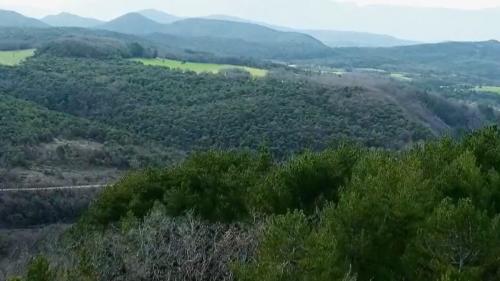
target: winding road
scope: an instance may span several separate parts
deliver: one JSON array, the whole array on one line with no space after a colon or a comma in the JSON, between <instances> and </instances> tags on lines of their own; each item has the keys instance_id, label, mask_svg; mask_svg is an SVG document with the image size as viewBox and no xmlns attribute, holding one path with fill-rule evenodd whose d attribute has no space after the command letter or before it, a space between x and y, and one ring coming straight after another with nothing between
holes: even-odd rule
<instances>
[{"instance_id":1,"label":"winding road","mask_svg":"<svg viewBox=\"0 0 500 281\"><path fill-rule=\"evenodd\" d=\"M108 185L81 185L79 186L66 186L54 187L34 188L14 188L0 189L0 193L5 192L26 192L45 191L63 190L78 189L93 189L102 188Z\"/></svg>"}]
</instances>

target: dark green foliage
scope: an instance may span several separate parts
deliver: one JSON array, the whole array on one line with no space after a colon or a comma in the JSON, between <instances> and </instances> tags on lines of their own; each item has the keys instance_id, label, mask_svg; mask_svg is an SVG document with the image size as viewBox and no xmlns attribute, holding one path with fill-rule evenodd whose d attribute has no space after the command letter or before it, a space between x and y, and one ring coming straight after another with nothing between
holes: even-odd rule
<instances>
[{"instance_id":1,"label":"dark green foliage","mask_svg":"<svg viewBox=\"0 0 500 281\"><path fill-rule=\"evenodd\" d=\"M481 159L482 152L496 148L500 137L498 128L491 127L469 135L460 142L444 139L403 153L369 152L356 162L351 179L339 195L338 204L329 205L310 219L299 219L290 213L287 220L275 219L285 223L277 224L272 221L266 225L274 232L265 232L254 263L240 265L236 271L242 280L337 280L354 277L360 280L497 280L500 249L499 215L497 194L499 185L496 174L500 168L499 164L492 164L485 170L477 159ZM309 234L298 234L294 226L309 230ZM275 255L281 251L298 255ZM478 156L469 148L472 142L475 150ZM288 236L296 238L284 244ZM287 265L286 270L279 270L281 265ZM278 237L268 233L281 233ZM485 134L488 141L484 143Z\"/></svg>"},{"instance_id":2,"label":"dark green foliage","mask_svg":"<svg viewBox=\"0 0 500 281\"><path fill-rule=\"evenodd\" d=\"M261 211L269 213L284 213L289 210L300 209L305 210L310 213L327 201L337 202L340 189L349 181L351 176L353 167L356 163L360 154L360 149L356 147L348 145L343 145L336 149L327 150L320 153L307 152L275 168L266 178L260 188L260 192L257 196L257 200L261 200L260 205L271 209Z\"/></svg>"},{"instance_id":3,"label":"dark green foliage","mask_svg":"<svg viewBox=\"0 0 500 281\"><path fill-rule=\"evenodd\" d=\"M163 203L167 214L174 216L182 215L189 211L193 211L195 215L211 221L221 221L226 222L249 219L250 211L247 205L248 198L252 190L270 165L266 157L255 157L247 153L231 152L227 153L215 151L201 154L196 154L190 157L181 165L164 170L151 170L131 174L116 184L106 189L83 220L88 223L105 225L123 218L128 214L141 218L147 214L157 201Z\"/></svg>"},{"instance_id":4,"label":"dark green foliage","mask_svg":"<svg viewBox=\"0 0 500 281\"><path fill-rule=\"evenodd\" d=\"M302 245L306 244L311 229L304 214L300 212L295 212L290 214L274 216L266 222L266 226L262 232L260 244L257 254L260 258L258 262L250 264L245 267L237 267L236 272L239 280L243 281L262 280L289 281L295 281L304 280L302 275L303 265L303 259L305 249Z\"/></svg>"},{"instance_id":5,"label":"dark green foliage","mask_svg":"<svg viewBox=\"0 0 500 281\"><path fill-rule=\"evenodd\" d=\"M144 146L145 141L122 130L117 130L108 126L66 114L49 110L33 103L20 100L7 95L0 94L0 133L2 137L0 141L0 167L14 167L18 166L27 167L43 160L43 154L37 147L42 144L51 142L55 139L76 140L87 140L103 144L102 150L90 153L77 151L68 146L63 152L64 147L59 148L58 159L50 162L67 163L74 160L73 165L79 161L96 166L108 166L120 168L128 168L153 164L163 157L164 153L152 153L153 147L139 150L138 145Z\"/></svg>"},{"instance_id":6,"label":"dark green foliage","mask_svg":"<svg viewBox=\"0 0 500 281\"><path fill-rule=\"evenodd\" d=\"M476 209L470 200L461 200L455 205L449 200L444 200L425 221L419 229L413 243L406 253L406 258L408 265L408 272L416 280L437 280L445 274L451 275L454 280L484 280L484 267L491 261L495 260L494 256L498 255L498 247L500 243L498 231L498 218L490 219L485 212Z\"/></svg>"},{"instance_id":7,"label":"dark green foliage","mask_svg":"<svg viewBox=\"0 0 500 281\"><path fill-rule=\"evenodd\" d=\"M25 279L25 281L53 281L55 278L55 274L50 267L49 263L45 257L40 256L38 257L37 257L32 261L28 267L27 273Z\"/></svg>"},{"instance_id":8,"label":"dark green foliage","mask_svg":"<svg viewBox=\"0 0 500 281\"><path fill-rule=\"evenodd\" d=\"M37 49L37 55L49 55L59 57L93 58L100 59L124 58L139 57L153 57L156 51L152 49L146 48L139 43L133 42L128 44L119 40L113 39L94 37L74 37L70 38L64 38L50 42Z\"/></svg>"},{"instance_id":9,"label":"dark green foliage","mask_svg":"<svg viewBox=\"0 0 500 281\"><path fill-rule=\"evenodd\" d=\"M266 159L261 157L256 158L246 153L232 153L211 152L204 154L197 154L190 158L181 166L173 169L169 172L170 186L163 197L168 214L179 215L189 210L193 210L196 215L212 221L229 221L242 220L250 216L246 200L259 179L267 172L266 168L270 166Z\"/></svg>"},{"instance_id":10,"label":"dark green foliage","mask_svg":"<svg viewBox=\"0 0 500 281\"><path fill-rule=\"evenodd\" d=\"M422 121L406 115L406 111L390 98L375 94L358 87L338 87L316 83L307 79L293 79L289 77L273 76L262 79L253 79L245 76L229 77L218 75L183 73L121 61L105 61L38 57L15 69L0 70L0 88L10 95L34 102L47 108L110 126L159 143L181 153L197 149L220 148L256 148L264 141L268 141L271 152L282 156L308 148L315 150L324 149L332 139L349 139L375 147L401 147L408 143L433 136Z\"/></svg>"},{"instance_id":11,"label":"dark green foliage","mask_svg":"<svg viewBox=\"0 0 500 281\"><path fill-rule=\"evenodd\" d=\"M257 236L244 236L246 240L221 240L228 248L231 257L218 264L222 269L213 271L218 276L229 276L227 270L231 266L236 280L252 281L299 280L321 281L336 280L382 281L391 280L425 281L430 280L495 281L500 277L500 219L498 195L498 161L486 151L495 151L500 138L499 128L491 127L468 135L459 141L446 138L399 152L363 149L355 146L343 145L317 153L306 152L283 163L274 163L265 149L259 154L239 151L196 153L179 165L160 170L152 169L131 174L116 184L104 190L69 236L74 242L72 253L78 268L64 268L79 276L101 276L95 280L109 280L109 274L122 277L158 273L156 281L169 274L187 274L205 280L202 273L208 268L199 263L199 267L177 267L162 267L161 271L153 271L166 255L174 260L178 253L191 253L192 249L209 242L203 240L218 232L205 231L214 227L240 222L244 228L253 228ZM160 227L187 235L200 234L205 237L180 244L162 236L157 232ZM188 228L181 220L193 214L206 226L191 221ZM204 248L204 257L219 254L217 248ZM144 258L139 271L133 262L138 257ZM249 250L248 245L257 245L257 250ZM244 233L237 227L230 232ZM180 223L179 229L173 226L173 221ZM132 273L120 272L124 267ZM245 255L235 255L240 249Z\"/></svg>"},{"instance_id":12,"label":"dark green foliage","mask_svg":"<svg viewBox=\"0 0 500 281\"><path fill-rule=\"evenodd\" d=\"M82 213L86 211L91 201L98 195L98 189L91 189L89 190L61 190L33 192L28 193L24 192L4 192L0 193L0 228L19 228L56 223L71 223L78 219Z\"/></svg>"}]
</instances>

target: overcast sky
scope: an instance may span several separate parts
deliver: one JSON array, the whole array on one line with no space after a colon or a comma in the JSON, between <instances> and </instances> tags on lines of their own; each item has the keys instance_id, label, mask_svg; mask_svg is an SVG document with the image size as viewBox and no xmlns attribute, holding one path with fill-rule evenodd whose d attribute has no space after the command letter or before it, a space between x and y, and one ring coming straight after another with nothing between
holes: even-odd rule
<instances>
[{"instance_id":1,"label":"overcast sky","mask_svg":"<svg viewBox=\"0 0 500 281\"><path fill-rule=\"evenodd\" d=\"M250 17L256 17L259 13L267 10L266 5L270 2L282 2L284 1L268 0L143 0L139 1L135 0L0 0L0 9L13 9L35 17L39 17L49 14L65 11L76 13L88 16L92 16L103 19L109 19L129 11L147 8L154 8L185 16L196 16L212 14L229 14ZM428 7L441 7L457 9L480 9L496 7L500 7L500 0L336 0L340 2L355 3L359 5L364 5L383 4ZM292 0L284 2L293 2L293 4L299 6L311 6L325 1L334 2L330 0Z\"/></svg>"},{"instance_id":2,"label":"overcast sky","mask_svg":"<svg viewBox=\"0 0 500 281\"><path fill-rule=\"evenodd\" d=\"M108 20L129 12L144 9L152 8L180 16L188 17L221 14L230 15L271 24L306 29L326 29L360 31L393 35L401 38L425 42L453 40L462 41L500 39L500 0L0 0L0 9L14 10L33 17L39 17L64 11L85 16Z\"/></svg>"}]
</instances>

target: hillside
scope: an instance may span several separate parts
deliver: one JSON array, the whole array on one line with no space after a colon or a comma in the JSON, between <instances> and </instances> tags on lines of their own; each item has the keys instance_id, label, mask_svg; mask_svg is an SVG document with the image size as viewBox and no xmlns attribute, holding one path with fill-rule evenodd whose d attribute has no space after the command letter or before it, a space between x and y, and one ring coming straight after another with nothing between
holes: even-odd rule
<instances>
[{"instance_id":1,"label":"hillside","mask_svg":"<svg viewBox=\"0 0 500 281\"><path fill-rule=\"evenodd\" d=\"M262 22L254 21L227 15L211 15L203 18L210 19L255 24L267 27L276 30L287 32L296 32L309 35L319 40L326 45L332 47L386 47L410 45L416 44L418 42L400 39L392 36L372 33L347 31L327 30L304 30L269 24Z\"/></svg>"},{"instance_id":2,"label":"hillside","mask_svg":"<svg viewBox=\"0 0 500 281\"><path fill-rule=\"evenodd\" d=\"M220 38L239 39L251 42L286 42L300 44L310 44L315 47L322 46L322 43L309 36L295 32L283 32L255 24L238 22L197 18L178 21L166 26L165 32L170 34L189 37L211 37Z\"/></svg>"},{"instance_id":3,"label":"hillside","mask_svg":"<svg viewBox=\"0 0 500 281\"><path fill-rule=\"evenodd\" d=\"M154 21L138 13L129 13L124 15L96 27L96 28L106 30L122 33L129 34L145 34L159 32L163 32L165 28L164 25Z\"/></svg>"},{"instance_id":4,"label":"hillside","mask_svg":"<svg viewBox=\"0 0 500 281\"><path fill-rule=\"evenodd\" d=\"M48 27L50 26L36 19L27 17L20 14L14 11L0 10L0 27L34 27L41 28Z\"/></svg>"},{"instance_id":5,"label":"hillside","mask_svg":"<svg viewBox=\"0 0 500 281\"><path fill-rule=\"evenodd\" d=\"M0 50L9 50L40 49L39 51L44 52L52 50L57 46L58 52L51 52L56 56L65 56L92 57L94 53L96 57L103 57L101 53L108 53L115 57L120 57L141 56L141 53L148 53L152 55L155 51L160 53L157 55L176 54L182 57L183 51L174 52L166 47L157 46L145 39L137 36L118 33L109 31L79 28L64 27L39 29L35 28L22 28L0 27Z\"/></svg>"},{"instance_id":6,"label":"hillside","mask_svg":"<svg viewBox=\"0 0 500 281\"><path fill-rule=\"evenodd\" d=\"M159 152L153 147L144 146L144 140L123 131L101 124L60 112L50 110L42 106L0 93L0 132L2 136L0 143L0 187L5 188L13 185L17 187L55 186L97 183L104 183L114 180L126 170L135 165L136 167L165 161L163 152Z\"/></svg>"},{"instance_id":7,"label":"hillside","mask_svg":"<svg viewBox=\"0 0 500 281\"><path fill-rule=\"evenodd\" d=\"M320 64L346 68L362 68L379 69L391 71L423 74L427 76L436 74L451 77L461 82L471 81L477 83L481 81L488 82L498 82L500 75L500 42L492 40L493 41L475 42L449 42L433 44L425 44L387 48L335 48L335 55L319 60L310 61L310 62Z\"/></svg>"},{"instance_id":8,"label":"hillside","mask_svg":"<svg viewBox=\"0 0 500 281\"><path fill-rule=\"evenodd\" d=\"M99 20L91 18L81 17L77 15L72 14L64 12L56 15L49 15L41 19L41 21L51 26L58 27L77 27L88 28L97 26L103 24L103 22Z\"/></svg>"},{"instance_id":9,"label":"hillside","mask_svg":"<svg viewBox=\"0 0 500 281\"><path fill-rule=\"evenodd\" d=\"M134 172L102 191L75 225L65 230L53 231L41 249L30 252L22 251L13 257L18 263L16 268L9 271L26 277L20 280L32 281L31 276L50 276L45 280L70 281L78 277L95 276L93 280L103 281L116 279L129 281L142 280L246 281L307 280L407 280L416 281L441 280L496 281L500 276L500 236L499 232L500 206L499 180L500 160L500 130L494 126L468 134L459 140L446 138L426 143L406 151L380 151L354 145L341 144L320 152L305 152L283 161L274 160L264 148L259 153L244 151L211 151L195 153L176 166ZM10 198L3 210L16 199L27 207L41 206L45 216L65 218L86 203L84 198L54 193L55 199L71 211L62 212L45 204L31 204L24 198ZM473 259L464 258L462 263L456 263L456 257L471 251L479 252ZM3 238L9 253L13 245L11 235ZM20 208L15 214L20 218L29 213ZM37 217L41 212L33 212L32 219L47 219ZM42 201L44 197L37 195L34 200ZM27 268L27 275L18 267Z\"/></svg>"},{"instance_id":10,"label":"hillside","mask_svg":"<svg viewBox=\"0 0 500 281\"><path fill-rule=\"evenodd\" d=\"M163 32L177 37L185 43L181 43L185 48L198 51L205 51L223 55L224 54L233 56L286 59L293 58L306 58L321 57L332 53L330 49L322 43L314 38L304 34L293 32L286 32L274 30L269 28L254 24L218 20L202 19L188 19L179 21L166 26ZM148 38L153 38L157 41L164 41L167 45L168 39L162 39L162 35L156 34Z\"/></svg>"},{"instance_id":11,"label":"hillside","mask_svg":"<svg viewBox=\"0 0 500 281\"><path fill-rule=\"evenodd\" d=\"M144 36L162 46L168 46L173 50L179 50L189 52L211 53L224 57L237 57L267 59L283 59L296 58L301 59L319 57L331 54L331 50L321 42L308 35L292 32L279 31L254 24L237 22L205 19L198 18L181 20L168 24L161 24L137 13L130 13L97 27L101 29L123 33Z\"/></svg>"},{"instance_id":12,"label":"hillside","mask_svg":"<svg viewBox=\"0 0 500 281\"><path fill-rule=\"evenodd\" d=\"M219 75L187 73L118 60L102 60L63 58L43 56L31 59L17 68L6 68L0 70L0 90L11 96L32 102L48 109L91 121L158 143L181 155L193 150L223 147L228 148L256 148L262 143L267 143L275 155L284 156L307 147L314 149L324 148L333 140L348 139L376 147L397 148L421 140L462 129L475 128L490 121L474 109L454 104L411 88L405 88L386 81L376 82L369 77L323 78L314 79L286 74L268 74L267 78L253 79L246 75Z\"/></svg>"},{"instance_id":13,"label":"hillside","mask_svg":"<svg viewBox=\"0 0 500 281\"><path fill-rule=\"evenodd\" d=\"M394 37L393 36L360 32L344 31L324 30L304 30L303 33L308 34L323 42L325 44L331 47L389 47L411 45L418 44L414 41L405 40Z\"/></svg>"}]
</instances>

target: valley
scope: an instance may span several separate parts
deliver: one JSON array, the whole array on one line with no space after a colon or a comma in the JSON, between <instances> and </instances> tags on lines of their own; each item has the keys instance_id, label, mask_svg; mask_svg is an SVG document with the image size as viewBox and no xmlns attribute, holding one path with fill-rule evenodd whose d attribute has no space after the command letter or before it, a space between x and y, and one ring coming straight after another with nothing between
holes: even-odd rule
<instances>
[{"instance_id":1,"label":"valley","mask_svg":"<svg viewBox=\"0 0 500 281\"><path fill-rule=\"evenodd\" d=\"M497 281L500 277L500 87L500 41L428 43L375 33L282 26L223 14L189 17L148 9L120 13L104 21L67 11L34 19L12 11L0 10L0 281L156 281L165 280L216 281L336 280L349 281Z\"/></svg>"}]
</instances>

